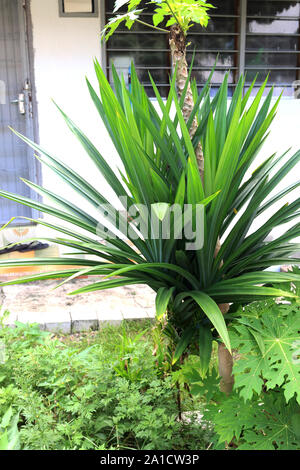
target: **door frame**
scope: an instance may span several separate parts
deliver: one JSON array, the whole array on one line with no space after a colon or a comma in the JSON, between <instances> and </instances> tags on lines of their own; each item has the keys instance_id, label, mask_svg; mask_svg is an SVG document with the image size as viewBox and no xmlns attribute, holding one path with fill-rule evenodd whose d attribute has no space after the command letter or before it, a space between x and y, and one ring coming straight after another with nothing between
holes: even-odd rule
<instances>
[{"instance_id":1,"label":"door frame","mask_svg":"<svg viewBox=\"0 0 300 470\"><path fill-rule=\"evenodd\" d=\"M22 59L22 63L24 82L28 79L31 85L30 96L30 104L27 96L26 115L26 137L39 144L39 131L38 110L36 92L34 66L33 31L31 13L31 0L17 0L18 6L19 25L20 31L20 51ZM28 165L30 181L40 185L42 184L42 171L40 162L34 156L34 152L28 145L26 154ZM12 226L17 226L36 225L36 222L24 220L9 224ZM36 201L42 201L41 196L32 190L30 190L30 198ZM42 216L42 213L32 208L32 218L36 219ZM29 111L33 114L30 116Z\"/></svg>"},{"instance_id":2,"label":"door frame","mask_svg":"<svg viewBox=\"0 0 300 470\"><path fill-rule=\"evenodd\" d=\"M32 91L32 106L33 116L31 120L32 135L34 142L39 142L38 110L36 94L34 62L33 34L33 30L31 14L31 0L19 0L19 10L24 19L20 18L22 42L24 46L24 59L23 59L25 68L24 72L28 77L30 79ZM40 164L37 166L40 167Z\"/></svg>"}]
</instances>

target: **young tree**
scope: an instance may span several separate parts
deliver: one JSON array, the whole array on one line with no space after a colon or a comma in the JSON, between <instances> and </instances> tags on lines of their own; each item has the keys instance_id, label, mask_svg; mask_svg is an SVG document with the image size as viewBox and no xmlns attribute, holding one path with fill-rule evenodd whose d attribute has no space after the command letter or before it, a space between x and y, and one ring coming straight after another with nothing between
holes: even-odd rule
<instances>
[{"instance_id":1,"label":"young tree","mask_svg":"<svg viewBox=\"0 0 300 470\"><path fill-rule=\"evenodd\" d=\"M143 0L116 0L115 5L114 12L116 16L110 19L104 30L104 35L107 41L120 24L124 23L129 30L136 21L146 26L168 33L173 67L176 72L176 84L178 97L181 98L185 88L188 78L188 66L186 54L187 50L186 35L195 22L206 28L209 20L208 10L215 7L211 4L201 0L154 0L147 2ZM188 121L195 104L191 87L189 82L182 106L183 115L186 122ZM147 10L147 6L153 4L156 6L152 18L153 24L144 22L140 20L140 15ZM199 142L196 154L199 169L202 180L204 175L204 165L202 148ZM197 117L195 117L189 131L192 139L198 127ZM127 5L128 13L118 14L119 9ZM166 29L160 27L162 22L166 22ZM141 9L141 3L145 7Z\"/></svg>"},{"instance_id":2,"label":"young tree","mask_svg":"<svg viewBox=\"0 0 300 470\"><path fill-rule=\"evenodd\" d=\"M169 41L173 68L176 72L176 87L179 100L181 99L187 85L186 93L182 105L182 111L185 121L188 122L195 104L190 83L187 83L189 75L187 59L187 33L194 23L199 23L202 27L206 27L210 18L207 12L215 6L205 1L185 0L154 0L147 2L140 0L116 0L114 11L117 15L110 19L104 30L103 35L107 41L111 36L123 22L130 31L135 22L137 22L149 27L165 32L169 35ZM223 343L219 345L219 371L222 378L221 387L225 393L230 393L233 385L232 368L233 364L231 355ZM204 180L204 155L200 141L195 152L202 183ZM153 4L156 6L152 18L152 23L146 23L140 19L140 15L147 10L147 6ZM199 125L196 115L189 130L190 137L193 138ZM220 304L219 307L222 313L225 314L229 311L229 304ZM127 6L127 12L120 14L117 13L123 6ZM218 238L215 253L216 257L220 249L220 242ZM166 29L160 27L162 22L166 23Z\"/></svg>"}]
</instances>

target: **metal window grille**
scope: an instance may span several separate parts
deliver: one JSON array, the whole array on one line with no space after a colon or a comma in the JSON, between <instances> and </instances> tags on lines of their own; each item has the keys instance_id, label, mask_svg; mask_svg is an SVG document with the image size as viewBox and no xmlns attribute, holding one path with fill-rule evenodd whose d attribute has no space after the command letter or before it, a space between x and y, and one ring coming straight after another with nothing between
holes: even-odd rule
<instances>
[{"instance_id":1,"label":"metal window grille","mask_svg":"<svg viewBox=\"0 0 300 470\"><path fill-rule=\"evenodd\" d=\"M98 12L98 0L71 0L73 1L65 0L59 0L59 16L64 17L76 17L80 18L91 17L98 17L99 13Z\"/></svg>"},{"instance_id":2,"label":"metal window grille","mask_svg":"<svg viewBox=\"0 0 300 470\"><path fill-rule=\"evenodd\" d=\"M269 73L269 83L273 85L278 95L283 90L284 95L297 97L296 89L299 84L300 74L300 1L272 0L265 1L259 0L241 0L245 2L246 16L243 33L245 37L244 66L248 83L258 74L258 85L264 81Z\"/></svg>"},{"instance_id":3,"label":"metal window grille","mask_svg":"<svg viewBox=\"0 0 300 470\"><path fill-rule=\"evenodd\" d=\"M278 0L213 0L213 4L216 8L210 12L211 19L206 30L197 25L190 29L187 40L193 44L188 49L187 57L190 62L195 48L193 74L200 89L206 80L215 62L216 67L213 79L212 91L222 82L225 72L229 71L228 80L231 94L241 73L246 73L246 82L251 82L256 75L258 87L269 73L269 83L274 86L278 94L284 89L284 95L295 96L295 90L298 83L300 89L300 1ZM171 70L171 61L167 35L138 24L128 31L125 26L118 29L107 43L105 54L105 64L108 76L111 81L111 66L113 62L119 74L123 73L128 84L130 80L130 63L134 63L139 77L151 97L152 92L148 72L152 75L163 95L167 95ZM115 0L105 0L105 22L109 20L113 14ZM144 21L151 22L151 12L142 14Z\"/></svg>"}]
</instances>

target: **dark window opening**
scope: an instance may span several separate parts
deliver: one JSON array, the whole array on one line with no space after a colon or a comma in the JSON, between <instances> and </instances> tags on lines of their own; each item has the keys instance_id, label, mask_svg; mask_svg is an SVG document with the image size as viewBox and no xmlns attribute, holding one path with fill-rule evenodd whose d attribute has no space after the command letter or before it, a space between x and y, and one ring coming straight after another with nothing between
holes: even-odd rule
<instances>
[{"instance_id":1,"label":"dark window opening","mask_svg":"<svg viewBox=\"0 0 300 470\"><path fill-rule=\"evenodd\" d=\"M65 17L94 17L98 16L98 4L97 0L59 0L59 12L60 16Z\"/></svg>"},{"instance_id":2,"label":"dark window opening","mask_svg":"<svg viewBox=\"0 0 300 470\"><path fill-rule=\"evenodd\" d=\"M215 71L212 82L212 94L221 83L226 72L228 72L229 96L233 92L241 73L246 74L246 83L250 83L257 75L256 87L261 85L269 73L269 86L274 85L277 96L284 88L284 95L294 97L298 82L300 87L300 1L274 0L213 0L213 4L216 8L210 11L211 19L207 28L196 25L190 29L187 39L192 44L188 47L187 58L190 64L195 49L193 75L200 89L206 81L213 66L216 62ZM151 97L153 93L148 74L150 72L163 96L167 96L169 88L169 76L171 72L171 61L167 34L161 33L136 23L130 31L123 24L107 42L107 75L112 82L111 67L113 62L119 74L124 74L126 83L130 82L130 63L134 63L138 76ZM106 0L106 23L113 14L115 0ZM148 14L144 12L141 19L151 23L151 14L146 0ZM126 11L126 6L121 9ZM151 9L156 8L152 4Z\"/></svg>"},{"instance_id":3,"label":"dark window opening","mask_svg":"<svg viewBox=\"0 0 300 470\"><path fill-rule=\"evenodd\" d=\"M247 75L247 82L250 82L258 73L258 85L262 83L269 73L269 84L274 86L277 95L283 90L283 94L287 96L294 96L300 76L300 1L290 1L266 0L262 1L252 0L247 0L247 7L246 35L245 58L245 71Z\"/></svg>"}]
</instances>

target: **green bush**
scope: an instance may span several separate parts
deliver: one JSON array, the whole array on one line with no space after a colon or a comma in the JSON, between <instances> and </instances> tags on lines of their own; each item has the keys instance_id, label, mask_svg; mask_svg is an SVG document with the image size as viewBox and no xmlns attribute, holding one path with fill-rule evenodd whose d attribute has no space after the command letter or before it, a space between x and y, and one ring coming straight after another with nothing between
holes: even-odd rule
<instances>
[{"instance_id":1,"label":"green bush","mask_svg":"<svg viewBox=\"0 0 300 470\"><path fill-rule=\"evenodd\" d=\"M0 423L0 450L19 450L20 443L19 442L18 422L19 414L13 415L13 411L11 406L4 414Z\"/></svg>"},{"instance_id":2,"label":"green bush","mask_svg":"<svg viewBox=\"0 0 300 470\"><path fill-rule=\"evenodd\" d=\"M0 370L0 446L4 448L41 449L155 449L180 449L187 450L236 448L249 450L300 449L299 342L299 305L295 302L277 305L274 301L267 300L236 309L228 314L230 340L236 351L234 365L235 383L233 393L228 397L220 392L215 342L207 375L202 373L200 356L190 352L181 366L172 371L165 366L163 358L168 348L162 343L153 356L153 349L157 344L158 327L154 328L147 322L134 322L118 327L107 327L103 331L73 336L55 336L40 330L38 326L17 323L15 329L5 327L0 330L0 338L5 346L5 359ZM190 412L181 423L178 419L178 389L180 389L181 412Z\"/></svg>"},{"instance_id":3,"label":"green bush","mask_svg":"<svg viewBox=\"0 0 300 470\"><path fill-rule=\"evenodd\" d=\"M204 419L213 423L215 432L214 449L220 449L231 446L240 450L300 450L300 389L299 306L296 302L278 305L267 301L254 303L245 308L239 308L236 312L229 314L230 322L229 331L231 343L236 352L233 370L235 381L233 393L228 397L219 391L219 380L213 368L209 375L203 380L200 374L198 365L188 361L180 371L181 381L190 383L191 392L195 398L206 397L207 402L204 409Z\"/></svg>"},{"instance_id":4,"label":"green bush","mask_svg":"<svg viewBox=\"0 0 300 470\"><path fill-rule=\"evenodd\" d=\"M144 324L122 330L110 327L101 333L96 334L90 345L86 344L89 335L77 342L64 338L55 338L49 333L40 330L37 325L25 325L17 323L15 330L7 327L0 330L0 337L4 342L6 349L6 361L1 366L0 401L0 420L10 406L15 414L19 413L20 442L23 449L45 449L50 450L73 449L205 449L209 443L210 433L204 430L196 424L185 425L177 420L178 415L174 387L171 377L159 378L152 354L153 346L150 330L145 331Z\"/></svg>"},{"instance_id":5,"label":"green bush","mask_svg":"<svg viewBox=\"0 0 300 470\"><path fill-rule=\"evenodd\" d=\"M266 138L277 111L279 98L273 103L273 88L265 95L268 80L259 88L254 99L250 98L255 82L246 90L244 77L240 78L228 108L228 73L214 97L210 96L210 77L200 93L193 83L194 105L189 121L185 122L181 106L187 91L178 99L175 74L171 81L168 99L164 101L153 81L152 86L159 108L159 113L139 80L133 65L131 72L131 89L127 89L124 81L113 67L113 87L97 61L95 67L99 87L99 95L88 82L91 97L119 156L115 172L100 152L68 116L59 108L62 117L95 166L95 171L105 179L112 191L111 201L107 199L100 182L94 186L60 160L27 138L15 132L40 155L38 159L72 188L87 204L86 209L45 188L28 181L23 182L49 202L41 202L0 190L0 196L55 217L53 225L43 218L33 221L55 231L58 237L43 239L80 253L80 257L74 255L66 260L66 256L44 258L1 260L0 267L33 266L57 266L58 271L34 274L28 277L1 283L7 285L52 278L68 280L87 274L91 283L71 293L79 294L126 285L147 284L156 294L157 319L168 322L168 336L174 345L169 359L173 365L182 357L189 345L200 344L199 353L202 357L202 370L207 368L213 338L220 337L227 348L231 349L226 322L218 304L248 303L270 297L294 298L296 294L276 287L277 283L299 282L299 273L277 273L266 271L270 266L297 263L294 255L300 247L292 241L299 235L299 217L300 198L294 197L299 181L279 191L279 185L300 161L300 150L293 155L272 155L260 164L251 175L250 170ZM292 225L284 234L271 241L267 238L274 229L288 223ZM200 142L204 153L204 178L200 175L196 153ZM276 210L275 204L290 193L292 201ZM189 133L194 119L197 129L192 139ZM263 225L256 226L257 217L265 216ZM270 216L266 215L268 209L274 209ZM173 107L176 115L169 114Z\"/></svg>"}]
</instances>

